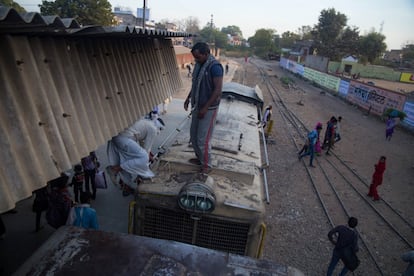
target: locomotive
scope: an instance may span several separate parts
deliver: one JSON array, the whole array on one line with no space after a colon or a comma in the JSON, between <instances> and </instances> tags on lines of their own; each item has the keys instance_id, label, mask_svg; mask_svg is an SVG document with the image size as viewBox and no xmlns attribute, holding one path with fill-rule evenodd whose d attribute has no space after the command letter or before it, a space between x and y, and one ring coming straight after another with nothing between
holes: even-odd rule
<instances>
[{"instance_id":1,"label":"locomotive","mask_svg":"<svg viewBox=\"0 0 414 276\"><path fill-rule=\"evenodd\" d=\"M185 121L182 127L171 140L159 149L163 154L159 156L156 165L152 168L156 176L149 181L145 181L139 184L133 201L130 206L129 232L137 235L180 242L225 252L259 258L262 252L266 230L264 221L265 207L265 186L267 182L263 170L263 160L262 149L267 143L261 143L260 127L258 125L263 107L263 94L258 86L253 88L234 82L223 83L222 96L211 144L212 171L207 174L199 173L199 167L188 161L195 156L190 143L190 120Z\"/></svg>"}]
</instances>

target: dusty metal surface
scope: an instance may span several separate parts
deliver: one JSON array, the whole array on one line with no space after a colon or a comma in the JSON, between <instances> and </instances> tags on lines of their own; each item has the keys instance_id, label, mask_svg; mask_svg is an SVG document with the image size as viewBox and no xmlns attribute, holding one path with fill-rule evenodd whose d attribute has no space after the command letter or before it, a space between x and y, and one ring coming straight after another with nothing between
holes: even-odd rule
<instances>
[{"instance_id":1,"label":"dusty metal surface","mask_svg":"<svg viewBox=\"0 0 414 276\"><path fill-rule=\"evenodd\" d=\"M212 147L211 159L213 168L209 175L213 179L218 208L213 212L218 215L231 216L228 212L234 212L234 206L238 206L247 217L251 216L250 212L264 213L263 181L260 169L262 165L262 160L260 144L259 129L256 124L258 120L258 114L256 106L251 104L252 102L260 106L262 102L258 95L254 93L254 89L234 83L226 83L225 87L237 88L230 91L232 96L238 92L246 101L241 101L236 98L228 98L225 94L221 102L211 143ZM156 194L177 195L183 185L187 182L185 175L197 174L200 167L189 162L190 158L195 158L193 148L189 145L190 135L189 129L191 121L187 120L182 129L172 140L167 152L160 157L161 163L156 170L156 175L151 182L140 184L138 188L141 193ZM225 208L226 202L233 203L231 207Z\"/></svg>"},{"instance_id":2,"label":"dusty metal surface","mask_svg":"<svg viewBox=\"0 0 414 276\"><path fill-rule=\"evenodd\" d=\"M111 28L95 27L80 28L72 21L42 17L38 14L20 15L13 10L0 7L0 191L0 213L14 208L16 202L31 196L33 190L45 186L47 181L56 177L62 172L69 169L83 157L107 141L121 130L134 122L176 91L182 86L173 46L169 37L184 35L154 31L145 31L124 26Z\"/></svg>"},{"instance_id":3,"label":"dusty metal surface","mask_svg":"<svg viewBox=\"0 0 414 276\"><path fill-rule=\"evenodd\" d=\"M39 248L20 268L14 275L131 275L269 275L280 276L295 275L299 276L303 274L292 268L274 263L266 260L257 260L252 258L235 255L176 242L123 234L98 231L90 231L75 227L65 226L56 231L50 239Z\"/></svg>"},{"instance_id":4,"label":"dusty metal surface","mask_svg":"<svg viewBox=\"0 0 414 276\"><path fill-rule=\"evenodd\" d=\"M263 176L261 169L262 159L258 123L258 114L263 102L253 88L233 83L227 83L223 88L223 96L216 119L216 124L211 141L212 151L211 150L212 170L207 175L199 174L200 166L192 164L189 160L195 157L193 148L189 145L190 135L190 119L184 122L180 132L172 138L164 154L160 156L158 166L153 167L156 176L150 181L145 181L138 185L138 193L136 199L134 222L134 233L141 235L178 241L253 257L260 257L261 250L265 233L264 221L265 207ZM188 187L188 183L199 183L210 188L214 194L214 210L205 213L201 212L193 215L191 210L184 210L179 207L178 200L183 187Z\"/></svg>"}]
</instances>

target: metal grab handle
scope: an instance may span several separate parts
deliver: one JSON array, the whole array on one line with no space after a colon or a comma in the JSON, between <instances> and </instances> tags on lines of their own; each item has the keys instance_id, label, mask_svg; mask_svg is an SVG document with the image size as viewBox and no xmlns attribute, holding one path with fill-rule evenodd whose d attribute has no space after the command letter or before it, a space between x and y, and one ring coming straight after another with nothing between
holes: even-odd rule
<instances>
[{"instance_id":1,"label":"metal grab handle","mask_svg":"<svg viewBox=\"0 0 414 276\"><path fill-rule=\"evenodd\" d=\"M261 125L261 130L263 143L265 159L265 166L262 166L264 182L265 193L266 199L266 203L270 203L269 193L268 188L267 176L266 172L266 168L269 167L269 162L267 149L267 145L266 138L265 138L263 125ZM261 119L263 115L260 109L260 115Z\"/></svg>"},{"instance_id":2,"label":"metal grab handle","mask_svg":"<svg viewBox=\"0 0 414 276\"><path fill-rule=\"evenodd\" d=\"M177 133L174 132L180 133L178 132L181 132L181 129L186 122L187 119L191 118L192 112L190 112L178 125L164 140L158 147L158 152L154 155L157 156L163 149L162 153L166 152L164 147L173 135Z\"/></svg>"}]
</instances>

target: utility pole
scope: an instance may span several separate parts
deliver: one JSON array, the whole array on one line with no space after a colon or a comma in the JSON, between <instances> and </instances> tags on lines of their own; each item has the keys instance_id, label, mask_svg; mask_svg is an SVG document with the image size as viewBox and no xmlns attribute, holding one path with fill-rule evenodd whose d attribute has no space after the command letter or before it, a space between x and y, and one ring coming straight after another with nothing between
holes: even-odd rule
<instances>
[{"instance_id":1,"label":"utility pole","mask_svg":"<svg viewBox=\"0 0 414 276\"><path fill-rule=\"evenodd\" d=\"M213 44L213 14L211 14L210 30L210 43Z\"/></svg>"},{"instance_id":2,"label":"utility pole","mask_svg":"<svg viewBox=\"0 0 414 276\"><path fill-rule=\"evenodd\" d=\"M381 33L382 35L384 24L384 20L383 20L380 25L379 33Z\"/></svg>"},{"instance_id":3,"label":"utility pole","mask_svg":"<svg viewBox=\"0 0 414 276\"><path fill-rule=\"evenodd\" d=\"M145 29L145 25L146 9L146 0L143 0L143 18L142 27L144 31Z\"/></svg>"}]
</instances>

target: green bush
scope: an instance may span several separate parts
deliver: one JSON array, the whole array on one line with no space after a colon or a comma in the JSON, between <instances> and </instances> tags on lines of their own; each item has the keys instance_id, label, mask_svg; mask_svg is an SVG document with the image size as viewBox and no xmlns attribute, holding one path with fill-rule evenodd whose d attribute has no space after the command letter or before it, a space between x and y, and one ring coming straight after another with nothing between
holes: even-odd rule
<instances>
[{"instance_id":1,"label":"green bush","mask_svg":"<svg viewBox=\"0 0 414 276\"><path fill-rule=\"evenodd\" d=\"M280 79L282 83L282 84L287 85L296 83L294 81L294 80L288 77L284 76L285 77L281 77Z\"/></svg>"}]
</instances>

